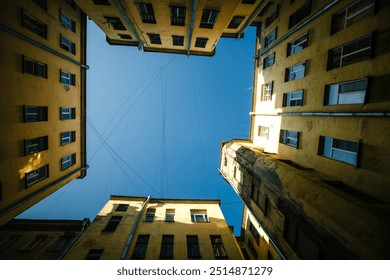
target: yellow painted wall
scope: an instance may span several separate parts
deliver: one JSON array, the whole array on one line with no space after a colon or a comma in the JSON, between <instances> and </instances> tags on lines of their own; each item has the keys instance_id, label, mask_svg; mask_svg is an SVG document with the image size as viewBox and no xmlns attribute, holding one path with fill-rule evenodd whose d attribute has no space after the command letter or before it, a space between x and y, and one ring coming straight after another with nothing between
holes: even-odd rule
<instances>
[{"instance_id":1,"label":"yellow painted wall","mask_svg":"<svg viewBox=\"0 0 390 280\"><path fill-rule=\"evenodd\" d=\"M146 211L144 210L138 224L126 255L125 259L131 259L136 241L139 234L149 234L150 236L145 259L159 259L162 234L174 235L174 252L173 259L187 259L186 235L198 235L201 257L200 259L214 259L210 238L210 235L221 235L225 249L229 259L242 259L238 245L226 222L219 206L219 201L211 200L186 200L164 199L151 199L147 206L156 209L155 218L153 222L144 222ZM84 259L87 255L90 249L104 249L101 259L120 259L137 215L140 210L142 205L146 198L134 197L116 197L112 196L79 241L69 253L65 259ZM195 223L191 222L190 210L195 209L207 210L209 221L208 223ZM121 221L117 228L114 232L106 232L102 231L112 215L117 215L122 216ZM165 213L166 209L175 209L175 222L165 222ZM118 204L129 204L130 206L126 212L115 211Z\"/></svg>"},{"instance_id":2,"label":"yellow painted wall","mask_svg":"<svg viewBox=\"0 0 390 280\"><path fill-rule=\"evenodd\" d=\"M0 132L2 136L0 140L0 182L2 186L2 201L0 201L0 212L49 185L54 184L50 189L39 194L6 214L2 213L0 217L0 224L4 223L72 180L85 175L85 171L78 171L72 175L70 173L85 166L85 126L84 122L85 110L85 69L69 61L32 44L25 39L19 38L10 32L1 29L0 34L1 45L0 50L1 77L2 81L0 109ZM78 8L74 10L64 1L48 1L47 11L42 10L33 1L3 1L0 5L0 21L1 25L66 56L78 62L85 63L85 46L82 42L85 31L85 17ZM47 25L47 40L21 26L21 9ZM48 106L48 121L23 123L23 105ZM22 72L22 55L47 65L47 79ZM48 150L25 156L23 140L48 135ZM24 182L25 173L38 168L49 163L49 177L26 189ZM76 86L71 86L67 92L60 80L60 69L76 74ZM59 24L60 10L64 11L69 17L76 22L76 34ZM60 33L76 44L76 56L60 48ZM71 107L76 108L76 119L60 121L60 107ZM67 131L76 131L76 141L62 147L60 133ZM61 172L61 158L76 153L76 164ZM54 182L63 177L61 182Z\"/></svg>"}]
</instances>

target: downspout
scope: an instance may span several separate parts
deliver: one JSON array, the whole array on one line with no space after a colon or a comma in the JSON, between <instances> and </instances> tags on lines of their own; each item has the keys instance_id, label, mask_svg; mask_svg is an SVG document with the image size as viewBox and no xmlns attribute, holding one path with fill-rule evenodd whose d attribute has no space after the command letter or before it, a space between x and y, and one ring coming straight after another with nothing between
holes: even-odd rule
<instances>
[{"instance_id":1,"label":"downspout","mask_svg":"<svg viewBox=\"0 0 390 280\"><path fill-rule=\"evenodd\" d=\"M297 116L321 116L340 117L388 117L390 116L390 112L279 112L278 115Z\"/></svg>"},{"instance_id":2,"label":"downspout","mask_svg":"<svg viewBox=\"0 0 390 280\"><path fill-rule=\"evenodd\" d=\"M253 13L252 13L250 17L246 22L244 26L239 30L237 37L238 40L241 36L253 21L266 4L267 4L268 0L263 0L257 7Z\"/></svg>"},{"instance_id":3,"label":"downspout","mask_svg":"<svg viewBox=\"0 0 390 280\"><path fill-rule=\"evenodd\" d=\"M119 1L120 0L114 0L115 3L121 14L130 28L133 33L135 37L138 42L138 49L141 50L143 49L143 45L142 41L138 35L135 29L123 8L123 7Z\"/></svg>"},{"instance_id":4,"label":"downspout","mask_svg":"<svg viewBox=\"0 0 390 280\"><path fill-rule=\"evenodd\" d=\"M36 41L31 39L26 36L11 29L1 24L0 25L0 29L16 37L32 44L50 53L67 60L75 64L88 70L90 66L81 63L63 54Z\"/></svg>"},{"instance_id":5,"label":"downspout","mask_svg":"<svg viewBox=\"0 0 390 280\"><path fill-rule=\"evenodd\" d=\"M247 209L252 216L255 217L256 217L251 210L249 205L246 202L241 196L237 189L234 187L233 187L233 183L219 168L218 170L219 172L230 185L231 185L237 194L241 199L247 207ZM267 235L271 244L273 245L275 249L279 254L283 260L287 260L286 259L284 255L273 240L270 234L269 233L260 221L256 218L256 219L261 227Z\"/></svg>"},{"instance_id":6,"label":"downspout","mask_svg":"<svg viewBox=\"0 0 390 280\"><path fill-rule=\"evenodd\" d=\"M263 55L267 52L272 48L279 44L289 37L294 33L315 19L329 9L339 2L341 0L334 0L328 4L314 14L294 28L278 39L273 42L272 44L260 51L260 52L254 57L257 58Z\"/></svg>"},{"instance_id":7,"label":"downspout","mask_svg":"<svg viewBox=\"0 0 390 280\"><path fill-rule=\"evenodd\" d=\"M80 231L76 236L66 247L58 258L58 260L62 260L69 251L73 246L79 239L84 232L87 226L88 227L90 223L90 222L89 218L84 218L82 225L82 227Z\"/></svg>"},{"instance_id":8,"label":"downspout","mask_svg":"<svg viewBox=\"0 0 390 280\"><path fill-rule=\"evenodd\" d=\"M86 170L89 166L85 166L74 170L63 177L45 186L34 193L20 200L11 206L5 209L0 212L0 217L16 209L24 204L30 200L31 200L40 194L50 189L65 180L77 173Z\"/></svg>"},{"instance_id":9,"label":"downspout","mask_svg":"<svg viewBox=\"0 0 390 280\"><path fill-rule=\"evenodd\" d=\"M137 215L134 223L132 227L131 231L129 235L124 249L120 258L120 260L124 260L126 256L130 246L136 229L138 225L142 214L144 210L151 198L151 196L148 196L144 202L140 210Z\"/></svg>"},{"instance_id":10,"label":"downspout","mask_svg":"<svg viewBox=\"0 0 390 280\"><path fill-rule=\"evenodd\" d=\"M191 23L190 23L188 39L187 53L187 57L191 56L190 55L190 51L192 39L192 37L194 26L196 12L197 6L197 0L194 0L193 3L191 19Z\"/></svg>"}]
</instances>

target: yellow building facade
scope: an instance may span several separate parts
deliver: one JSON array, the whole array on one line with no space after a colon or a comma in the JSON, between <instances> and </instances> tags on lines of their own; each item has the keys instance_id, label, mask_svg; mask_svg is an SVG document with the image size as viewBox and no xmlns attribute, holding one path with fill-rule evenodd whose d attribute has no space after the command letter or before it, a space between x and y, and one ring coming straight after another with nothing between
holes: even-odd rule
<instances>
[{"instance_id":1,"label":"yellow building facade","mask_svg":"<svg viewBox=\"0 0 390 280\"><path fill-rule=\"evenodd\" d=\"M390 111L389 87L390 67L389 36L387 31L390 25L387 16L390 11L389 3L367 0L353 1L274 1L267 12L257 18L258 27L256 47L253 101L250 116L251 123L249 140L233 140L222 144L221 151L221 173L243 198L285 257L312 259L354 258L373 259L390 257L385 249L389 239L390 178L388 172L390 166L389 121Z\"/></svg>"},{"instance_id":2,"label":"yellow building facade","mask_svg":"<svg viewBox=\"0 0 390 280\"><path fill-rule=\"evenodd\" d=\"M86 16L77 6L74 1L35 1L19 0L17 1L2 1L0 5L0 38L1 42L0 57L2 86L0 90L0 132L2 136L0 142L0 224L3 224L74 179L86 176L86 68Z\"/></svg>"},{"instance_id":3,"label":"yellow building facade","mask_svg":"<svg viewBox=\"0 0 390 280\"><path fill-rule=\"evenodd\" d=\"M230 37L237 38L242 37L247 27L251 25L257 14L268 5L267 1L255 0L232 0L228 1L216 0L188 0L170 1L164 0L136 1L100 0L88 1L78 0L77 3L84 11L100 28L106 35L107 42L113 45L123 45L136 46L144 51L163 52L191 55L204 55L209 56L214 55L218 40L222 37Z\"/></svg>"},{"instance_id":4,"label":"yellow building facade","mask_svg":"<svg viewBox=\"0 0 390 280\"><path fill-rule=\"evenodd\" d=\"M239 260L243 258L237 242L225 220L219 205L219 200L161 199L146 197L112 196L76 244L64 258L69 260L92 259L112 260L127 259L146 259L150 260L169 259L181 260L190 259L201 259L205 260L214 259L232 259Z\"/></svg>"},{"instance_id":5,"label":"yellow building facade","mask_svg":"<svg viewBox=\"0 0 390 280\"><path fill-rule=\"evenodd\" d=\"M46 220L24 219L14 219L0 227L0 260L61 260L89 225L90 221L87 217L82 220Z\"/></svg>"}]
</instances>

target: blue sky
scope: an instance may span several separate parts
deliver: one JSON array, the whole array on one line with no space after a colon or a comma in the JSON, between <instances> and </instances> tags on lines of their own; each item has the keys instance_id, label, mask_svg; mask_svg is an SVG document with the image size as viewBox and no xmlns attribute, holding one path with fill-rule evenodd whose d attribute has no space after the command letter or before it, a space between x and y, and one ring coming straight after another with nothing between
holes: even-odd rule
<instances>
[{"instance_id":1,"label":"blue sky","mask_svg":"<svg viewBox=\"0 0 390 280\"><path fill-rule=\"evenodd\" d=\"M239 235L242 210L242 201L218 172L220 147L221 141L237 138L248 138L253 80L255 29L251 27L246 31L244 39L223 38L218 41L215 57L206 57L142 52L135 47L111 46L105 41L105 35L92 21L88 21L87 63L90 67L87 78L87 158L90 167L86 178L73 181L22 214L18 218L57 219L82 219L88 216L92 221L111 195L150 196L157 198L183 198L220 199L222 210L228 223L235 226L235 234Z\"/></svg>"}]
</instances>

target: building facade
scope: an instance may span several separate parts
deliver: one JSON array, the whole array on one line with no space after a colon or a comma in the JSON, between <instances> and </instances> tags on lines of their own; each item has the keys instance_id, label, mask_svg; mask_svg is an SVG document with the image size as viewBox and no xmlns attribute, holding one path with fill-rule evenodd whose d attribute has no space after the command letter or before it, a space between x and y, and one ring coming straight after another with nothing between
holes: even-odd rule
<instances>
[{"instance_id":1,"label":"building facade","mask_svg":"<svg viewBox=\"0 0 390 280\"><path fill-rule=\"evenodd\" d=\"M14 219L0 227L0 259L5 260L61 260L90 224L89 218L83 220L40 220Z\"/></svg>"},{"instance_id":2,"label":"building facade","mask_svg":"<svg viewBox=\"0 0 390 280\"><path fill-rule=\"evenodd\" d=\"M125 259L146 259L150 260L169 259L181 260L190 259L194 260L199 259L233 259L238 260L243 258L238 245L232 232L226 222L220 208L218 200L161 199L146 197L112 196L83 235L64 258L73 260L88 259L116 260Z\"/></svg>"},{"instance_id":3,"label":"building facade","mask_svg":"<svg viewBox=\"0 0 390 280\"><path fill-rule=\"evenodd\" d=\"M268 1L256 0L232 0L228 1L216 0L181 0L177 1L159 0L146 1L90 0L78 0L77 3L100 28L106 35L107 43L114 45L122 45L135 46L145 51L173 53L191 55L204 55L209 56L214 55L216 46L219 38L224 37L238 38L243 36L245 30L252 22L258 13L268 6Z\"/></svg>"},{"instance_id":4,"label":"building facade","mask_svg":"<svg viewBox=\"0 0 390 280\"><path fill-rule=\"evenodd\" d=\"M0 5L0 39L2 43L0 49L1 80L0 99L0 132L2 136L0 140L0 224L3 224L72 180L86 176L86 112L86 44L86 16L73 1L48 1L44 0L36 1L19 0L15 1L2 1Z\"/></svg>"},{"instance_id":5,"label":"building facade","mask_svg":"<svg viewBox=\"0 0 390 280\"><path fill-rule=\"evenodd\" d=\"M385 247L389 240L390 177L387 171L390 167L389 121L390 111L389 82L390 72L389 23L387 16L390 11L389 3L382 1L364 0L356 1L273 1L267 12L257 18L258 28L252 109L250 113L251 126L249 140L233 140L222 144L220 172L244 199L251 210L286 258L325 259L342 258L366 258L373 259L390 257Z\"/></svg>"}]
</instances>

